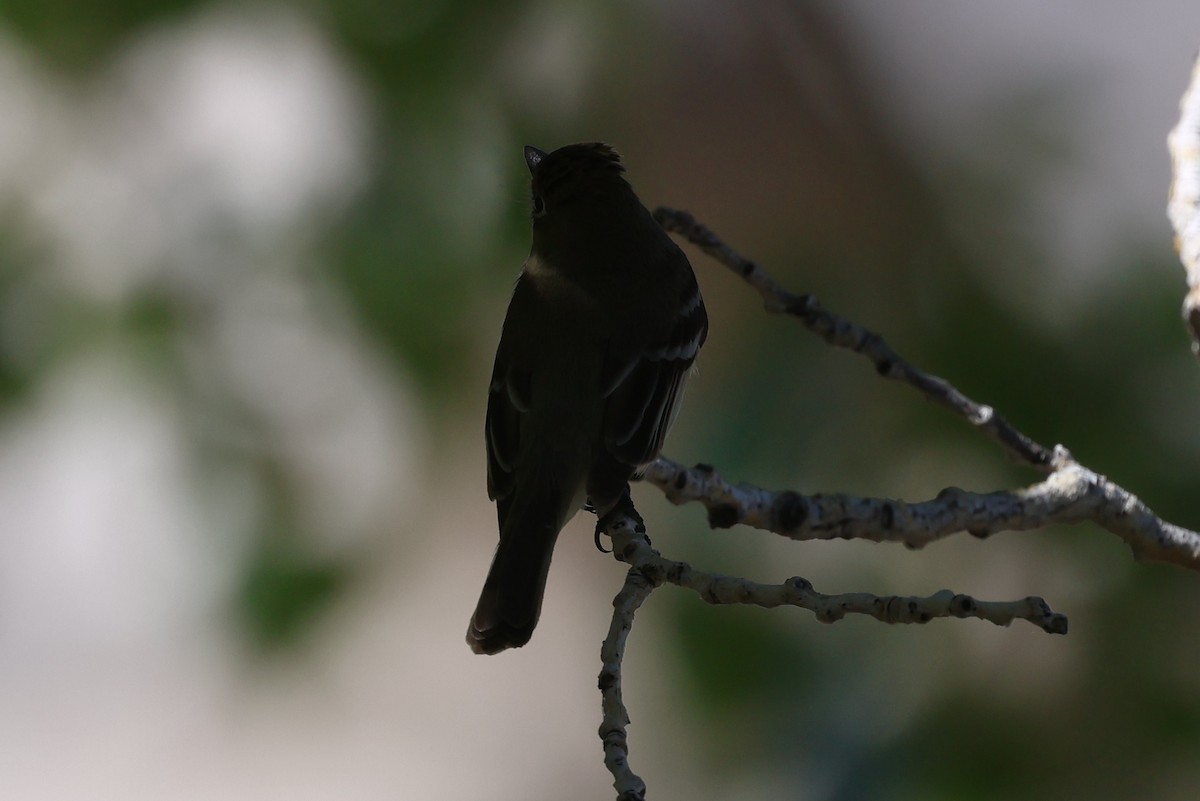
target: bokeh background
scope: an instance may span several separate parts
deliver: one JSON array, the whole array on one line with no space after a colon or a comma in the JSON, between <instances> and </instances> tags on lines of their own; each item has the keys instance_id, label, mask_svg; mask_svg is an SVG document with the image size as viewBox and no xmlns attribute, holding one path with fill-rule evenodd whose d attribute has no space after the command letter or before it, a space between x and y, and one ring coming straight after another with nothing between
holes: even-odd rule
<instances>
[{"instance_id":1,"label":"bokeh background","mask_svg":"<svg viewBox=\"0 0 1200 801\"><path fill-rule=\"evenodd\" d=\"M1164 211L1169 174L1165 142L1200 39L1200 6L1189 0L1119 3L681 2L354 0L238 4L189 0L4 0L0 29L0 797L8 799L611 799L599 745L598 648L624 571L595 550L583 515L561 537L541 625L530 646L492 659L472 656L462 638L496 538L481 452L484 388L510 285L528 248L527 178L519 147L601 139L617 144L644 201L686 207L786 283L885 335L900 352L998 409L1042 443L1062 443L1178 523L1200 527L1200 378L1178 316L1183 284ZM946 541L919 553L863 543L788 543L756 531L708 532L700 507L675 508L642 486L635 493L658 548L701 567L775 581L800 573L824 591L928 594L945 587L995 600L1039 593L1072 619L1069 637L966 620L899 628L856 619L825 627L798 610L715 609L668 587L653 596L631 637L626 679L633 764L657 798L932 799L1194 799L1200 783L1200 575L1133 561L1119 540L1091 526ZM712 333L667 454L769 487L927 499L948 484L989 491L1036 480L963 424L777 317L720 267L691 252L712 316Z\"/></svg>"}]
</instances>

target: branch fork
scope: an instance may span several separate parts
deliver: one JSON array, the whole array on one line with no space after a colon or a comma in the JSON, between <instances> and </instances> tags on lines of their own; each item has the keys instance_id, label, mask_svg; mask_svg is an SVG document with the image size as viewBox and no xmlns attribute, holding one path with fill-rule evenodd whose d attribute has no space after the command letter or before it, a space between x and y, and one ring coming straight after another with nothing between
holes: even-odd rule
<instances>
[{"instance_id":1,"label":"branch fork","mask_svg":"<svg viewBox=\"0 0 1200 801\"><path fill-rule=\"evenodd\" d=\"M880 335L823 308L813 295L788 293L757 263L744 258L686 211L659 207L654 216L666 230L680 234L739 276L761 295L766 311L791 316L829 344L867 357L882 377L905 383L995 441L1008 455L1043 475L1040 481L1015 490L975 493L948 486L930 500L915 502L834 494L803 495L790 490L771 491L746 483L731 484L710 465L684 466L664 457L645 467L643 479L660 489L672 504L695 502L705 505L711 529L726 529L740 523L798 540L858 539L899 543L914 549L963 531L982 538L1000 531L1025 531L1057 523L1092 522L1123 539L1138 560L1165 562L1200 572L1200 533L1162 520L1137 497L1114 482L1078 463L1063 445L1048 448L1021 432L990 406L974 401L945 380L916 368L900 357ZM940 617L977 618L1003 627L1022 619L1052 634L1067 634L1068 620L1037 596L1008 601L983 601L945 589L928 596L878 596L867 593L823 594L806 579L796 576L774 585L702 571L685 562L665 558L651 546L642 519L627 496L597 522L597 534L611 537L614 557L629 566L601 652L602 667L599 677L603 715L599 733L619 801L641 801L647 786L629 767L627 733L629 716L622 699L622 661L636 612L655 589L666 583L688 589L710 604L750 604L768 608L790 605L811 611L820 622L832 623L852 614L867 615L888 624L923 624Z\"/></svg>"}]
</instances>

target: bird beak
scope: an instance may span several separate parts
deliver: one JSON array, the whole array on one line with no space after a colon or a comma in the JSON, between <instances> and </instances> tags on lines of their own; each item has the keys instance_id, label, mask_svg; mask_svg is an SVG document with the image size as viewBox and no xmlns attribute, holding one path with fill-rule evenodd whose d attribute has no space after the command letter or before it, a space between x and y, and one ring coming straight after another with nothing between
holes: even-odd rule
<instances>
[{"instance_id":1,"label":"bird beak","mask_svg":"<svg viewBox=\"0 0 1200 801\"><path fill-rule=\"evenodd\" d=\"M526 145L524 148L524 155L526 162L531 174L533 173L538 165L546 155L545 152L535 147Z\"/></svg>"}]
</instances>

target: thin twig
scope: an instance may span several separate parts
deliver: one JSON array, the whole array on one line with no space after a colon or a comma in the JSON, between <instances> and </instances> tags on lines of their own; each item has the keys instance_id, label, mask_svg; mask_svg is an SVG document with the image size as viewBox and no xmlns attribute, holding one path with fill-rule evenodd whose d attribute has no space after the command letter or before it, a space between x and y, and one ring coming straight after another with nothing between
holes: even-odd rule
<instances>
[{"instance_id":1,"label":"thin twig","mask_svg":"<svg viewBox=\"0 0 1200 801\"><path fill-rule=\"evenodd\" d=\"M1006 448L1014 457L1044 472L1054 470L1054 452L1020 432L990 406L973 401L943 379L915 368L897 354L880 335L823 308L812 294L797 295L783 289L759 264L740 255L688 212L660 206L653 214L664 229L680 234L742 278L759 292L768 311L794 316L829 344L855 351L867 357L882 377L905 382L920 391L927 399L955 412Z\"/></svg>"},{"instance_id":2,"label":"thin twig","mask_svg":"<svg viewBox=\"0 0 1200 801\"><path fill-rule=\"evenodd\" d=\"M1005 626L1017 619L1025 620L1050 633L1065 634L1067 629L1067 617L1053 612L1042 598L1029 597L1013 601L985 602L946 589L927 597L881 596L865 593L824 594L816 591L806 578L792 577L779 584L764 584L696 569L687 563L662 557L651 545L643 532L639 533L619 516L604 521L604 532L613 537L614 553L619 560L630 565L651 588L666 583L690 589L706 602L718 605L745 604L771 608L788 605L808 610L821 622L833 623L850 614L863 614L889 624L917 624L944 617L972 617ZM619 607L614 616L614 625L623 612Z\"/></svg>"},{"instance_id":3,"label":"thin twig","mask_svg":"<svg viewBox=\"0 0 1200 801\"><path fill-rule=\"evenodd\" d=\"M622 662L627 637L632 627L636 612L657 585L650 583L636 566L631 566L622 589L613 600L614 612L608 635L601 646L602 668L598 678L598 685L601 692L603 714L599 732L603 745L605 765L612 774L619 801L640 801L645 798L646 785L628 766L628 748L626 728L630 721L622 696ZM645 538L645 529L627 494L623 505L597 524L598 528L603 524L613 543L614 551L623 550L636 538Z\"/></svg>"}]
</instances>

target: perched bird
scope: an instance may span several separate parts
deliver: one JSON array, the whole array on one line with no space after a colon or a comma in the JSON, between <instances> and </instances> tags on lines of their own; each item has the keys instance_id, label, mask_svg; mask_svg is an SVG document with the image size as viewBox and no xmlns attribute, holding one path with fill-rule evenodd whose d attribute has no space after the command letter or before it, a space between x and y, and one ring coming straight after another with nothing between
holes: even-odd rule
<instances>
[{"instance_id":1,"label":"perched bird","mask_svg":"<svg viewBox=\"0 0 1200 801\"><path fill-rule=\"evenodd\" d=\"M616 151L605 143L572 144L549 153L528 146L523 153L532 177L532 249L513 290L491 376L485 428L488 490L498 509L499 544L466 636L472 651L491 654L527 643L537 623L553 549L560 530L584 505L602 516L620 500L637 469L657 458L681 400L686 377L708 332L707 314L688 258L655 221L623 176L624 168Z\"/></svg>"}]
</instances>

